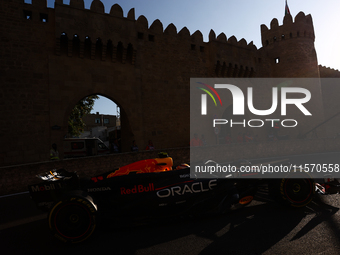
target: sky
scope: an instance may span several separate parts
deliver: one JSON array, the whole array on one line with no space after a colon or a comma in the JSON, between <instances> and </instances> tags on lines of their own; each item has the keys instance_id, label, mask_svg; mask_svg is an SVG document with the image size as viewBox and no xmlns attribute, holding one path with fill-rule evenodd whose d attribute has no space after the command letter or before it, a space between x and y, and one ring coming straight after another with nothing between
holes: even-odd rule
<instances>
[{"instance_id":1,"label":"sky","mask_svg":"<svg viewBox=\"0 0 340 255\"><path fill-rule=\"evenodd\" d=\"M125 18L130 9L134 7L136 19L142 14L147 18L149 26L157 19L161 20L164 30L171 22L175 25L178 33L183 27L187 27L191 35L198 29L203 35L204 41L207 42L209 33L212 28L217 36L223 32L228 38L234 35L238 41L243 38L249 43L252 41L257 48L262 48L261 41L260 25L265 24L269 29L272 18L277 18L281 26L285 11L285 0L260 0L256 1L252 0L177 0L101 0L105 7L105 13L109 13L111 6L117 3L122 7ZM312 15L316 39L315 40L315 46L319 64L328 67L340 70L340 35L340 0L288 0L288 5L293 19L300 11ZM105 107L106 103L101 99L96 101L94 112L98 111L105 114L111 106ZM92 0L84 0L85 4L85 9L89 9L91 4ZM47 0L49 7L54 7L54 0ZM64 4L69 4L69 0L64 0ZM112 114L116 114L116 110L110 110Z\"/></svg>"}]
</instances>

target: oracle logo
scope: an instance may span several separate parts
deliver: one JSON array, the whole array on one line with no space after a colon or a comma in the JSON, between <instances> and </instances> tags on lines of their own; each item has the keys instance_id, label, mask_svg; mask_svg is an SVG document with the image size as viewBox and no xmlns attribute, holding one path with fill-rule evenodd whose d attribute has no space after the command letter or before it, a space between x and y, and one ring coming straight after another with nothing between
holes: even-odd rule
<instances>
[{"instance_id":1,"label":"oracle logo","mask_svg":"<svg viewBox=\"0 0 340 255\"><path fill-rule=\"evenodd\" d=\"M162 189L158 191L157 192L157 196L161 198L164 198L172 196L180 196L189 193L194 194L192 193L206 192L212 190L214 186L218 185L216 184L217 180L215 179L211 180L207 183L200 182L196 182L189 184L185 184L182 186L174 186L167 188Z\"/></svg>"}]
</instances>

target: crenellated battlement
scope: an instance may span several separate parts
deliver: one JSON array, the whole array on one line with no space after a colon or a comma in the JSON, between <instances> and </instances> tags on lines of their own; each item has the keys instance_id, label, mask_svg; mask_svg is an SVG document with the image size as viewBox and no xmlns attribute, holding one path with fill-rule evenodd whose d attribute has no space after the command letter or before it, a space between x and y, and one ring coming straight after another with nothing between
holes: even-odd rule
<instances>
[{"instance_id":1,"label":"crenellated battlement","mask_svg":"<svg viewBox=\"0 0 340 255\"><path fill-rule=\"evenodd\" d=\"M310 14L306 16L303 12L299 12L295 17L294 22L292 16L289 14L285 15L283 21L283 25L279 26L279 21L275 18L271 21L270 26L270 30L266 25L262 24L261 26L261 30L262 46L267 46L276 42L277 42L289 39L298 38L306 38L310 39L314 42L315 38L312 18Z\"/></svg>"},{"instance_id":2,"label":"crenellated battlement","mask_svg":"<svg viewBox=\"0 0 340 255\"><path fill-rule=\"evenodd\" d=\"M192 34L184 27L177 33L177 28L171 23L164 29L163 25L159 19L155 20L150 26L145 16L141 15L136 20L134 7L129 12L125 18L123 14L123 10L120 5L114 4L110 9L109 13L105 13L104 4L99 0L93 0L89 9L85 9L84 0L70 0L69 5L63 4L63 0L55 0L55 9L59 6L70 7L75 9L98 14L102 14L108 18L122 18L127 21L133 21L135 24L135 30L143 31L154 35L160 36L164 35L177 36L183 39L183 35L188 38L188 31L189 33L190 40L202 45L204 44L202 35L200 31L196 31ZM305 15L302 11L295 16L294 21L290 14L284 16L283 25L280 26L278 21L275 17L270 23L270 29L264 24L261 25L261 30L262 46L267 46L272 43L288 39L301 37L315 39L313 24L311 15ZM248 44L244 38L238 41L234 35L228 38L223 32L217 36L212 29L209 34L209 42L216 41L254 50L257 49L252 41ZM37 17L40 15L32 15L31 9L36 8L40 9L45 8L47 9L47 0L32 0L32 7L26 12L26 16L30 19L37 20L35 19L44 20L45 23L46 18ZM88 32L81 33L81 31L68 31L67 34L73 33L84 39L87 35L93 38L101 38L103 42L109 40L110 32L105 30L105 33L91 34ZM66 33L60 25L60 31L56 31L56 37L62 33ZM23 0L17 0L15 1L23 2ZM126 45L131 42L127 42Z\"/></svg>"},{"instance_id":3,"label":"crenellated battlement","mask_svg":"<svg viewBox=\"0 0 340 255\"><path fill-rule=\"evenodd\" d=\"M171 23L165 29L161 21L157 19L150 26L146 17L142 15L136 19L134 9L129 10L128 14L124 18L123 11L120 5L116 4L112 5L109 13L105 13L103 3L99 0L93 0L89 9L85 9L84 0L70 0L69 5L63 4L63 0L55 0L55 9L47 8L46 0L33 0L31 6L25 4L27 19L36 20L38 15L32 15L32 9L37 8L42 8L54 10L56 26L55 25L56 49L56 54L59 55L65 52L70 56L77 55L83 58L84 44L88 43L90 38L92 47L94 51L100 45L94 46L92 44L101 44L100 48L105 49L110 48L112 42L113 48L113 55L118 49L119 42L126 51L129 45L133 45L135 50L140 41L146 40L156 43L160 41L172 39L180 41L183 45L188 44L187 49L191 51L198 49L202 52L209 47L209 42L216 42L256 51L257 49L252 41L248 44L245 39L237 40L235 36L227 37L223 32L217 36L213 30L210 31L208 43L204 42L202 33L198 30L191 34L189 30L185 27L178 31L175 25ZM74 53L70 52L76 47L80 47L79 52ZM90 55L92 59L99 53L91 52ZM73 46L74 42L81 46ZM67 39L69 45L64 45ZM107 54L103 53L103 60ZM68 49L66 52L65 47Z\"/></svg>"},{"instance_id":4,"label":"crenellated battlement","mask_svg":"<svg viewBox=\"0 0 340 255\"><path fill-rule=\"evenodd\" d=\"M319 66L319 70L321 79L322 78L340 78L340 72L339 70L324 66L320 65Z\"/></svg>"},{"instance_id":5,"label":"crenellated battlement","mask_svg":"<svg viewBox=\"0 0 340 255\"><path fill-rule=\"evenodd\" d=\"M54 8L47 8L45 0L32 0L31 6L25 4L23 8L33 22L39 19L44 22L54 22L55 54L87 59L126 63L138 66L138 60L147 54L155 54L161 57L160 52L178 52L179 56L184 56L192 58L198 58L210 66L207 74L219 77L242 77L267 76L269 72L274 76L286 76L281 72L291 61L291 56L296 50L294 41L291 45L283 44L277 48L275 43L284 41L288 43L292 39L301 38L309 40L302 42L309 51L299 60L292 61L297 65L314 64L313 53L315 38L312 17L301 12L296 15L293 22L293 17L289 14L284 17L282 26L275 17L270 23L270 29L265 24L261 25L262 48L258 50L251 40L250 44L243 38L239 40L234 36L227 37L225 33L216 34L212 29L209 34L208 42L204 42L202 33L198 30L192 33L185 27L179 30L172 22L166 28L158 18L150 24L146 17L142 15L136 18L134 8L130 9L125 17L122 8L119 4L112 5L108 13L105 13L104 4L99 0L93 0L89 9L85 9L84 0L70 0L70 4L64 4L62 0L56 0ZM314 70L308 74L313 76L318 72ZM171 53L167 58L176 57ZM296 70L294 75L301 75ZM290 66L290 70L296 68ZM289 69L288 73L292 73Z\"/></svg>"}]
</instances>

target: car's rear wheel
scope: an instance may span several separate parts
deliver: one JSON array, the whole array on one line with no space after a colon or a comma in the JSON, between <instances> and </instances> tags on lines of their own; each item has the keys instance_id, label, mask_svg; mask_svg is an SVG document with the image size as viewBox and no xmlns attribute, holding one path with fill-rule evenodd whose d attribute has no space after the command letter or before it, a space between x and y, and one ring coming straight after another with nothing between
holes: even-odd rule
<instances>
[{"instance_id":1,"label":"car's rear wheel","mask_svg":"<svg viewBox=\"0 0 340 255\"><path fill-rule=\"evenodd\" d=\"M315 193L315 184L313 179L306 173L302 169L297 172L289 175L285 178L274 180L269 181L269 191L271 195L274 199L282 204L293 207L303 207L311 202Z\"/></svg>"},{"instance_id":2,"label":"car's rear wheel","mask_svg":"<svg viewBox=\"0 0 340 255\"><path fill-rule=\"evenodd\" d=\"M76 243L81 242L85 240L91 236L95 229L96 225L96 207L93 203L89 197L78 197L70 197L60 201L54 205L49 214L48 220L49 222L49 226L54 236L63 241L69 243Z\"/></svg>"}]
</instances>

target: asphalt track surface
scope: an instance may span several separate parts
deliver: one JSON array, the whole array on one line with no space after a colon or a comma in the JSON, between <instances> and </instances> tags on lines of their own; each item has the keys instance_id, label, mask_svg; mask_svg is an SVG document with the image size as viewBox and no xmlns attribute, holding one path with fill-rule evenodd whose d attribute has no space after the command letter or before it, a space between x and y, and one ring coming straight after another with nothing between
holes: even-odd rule
<instances>
[{"instance_id":1,"label":"asphalt track surface","mask_svg":"<svg viewBox=\"0 0 340 255\"><path fill-rule=\"evenodd\" d=\"M267 189L264 185L259 191L253 202L247 207L221 215L201 215L194 217L170 218L165 220L139 224L125 224L118 226L110 222L103 222L97 228L92 238L83 243L74 245L66 245L55 239L49 232L47 221L47 215L38 211L27 193L18 194L0 197L0 236L1 254L5 255L10 254L138 254L236 254L247 255L266 254L340 254L340 195L322 196L317 194L313 201L306 208L294 209L283 207L270 199Z\"/></svg>"}]
</instances>

